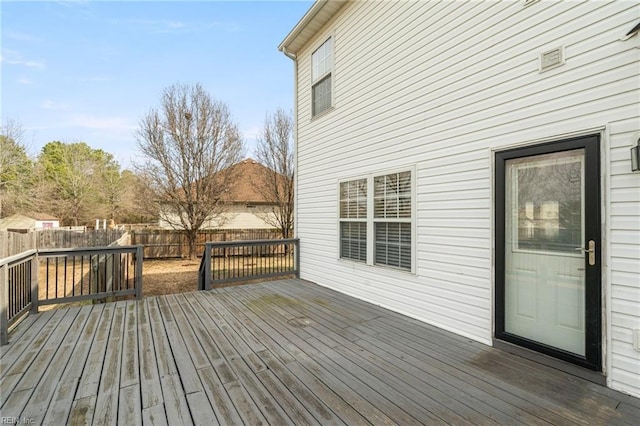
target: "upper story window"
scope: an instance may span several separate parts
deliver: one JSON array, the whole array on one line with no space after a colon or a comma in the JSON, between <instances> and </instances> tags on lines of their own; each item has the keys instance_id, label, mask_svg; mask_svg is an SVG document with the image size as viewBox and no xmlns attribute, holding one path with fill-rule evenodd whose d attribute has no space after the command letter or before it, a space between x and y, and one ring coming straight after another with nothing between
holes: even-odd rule
<instances>
[{"instance_id":1,"label":"upper story window","mask_svg":"<svg viewBox=\"0 0 640 426\"><path fill-rule=\"evenodd\" d=\"M328 109L332 106L332 80L333 58L333 51L332 38L328 38L321 46L312 53L312 117Z\"/></svg>"}]
</instances>

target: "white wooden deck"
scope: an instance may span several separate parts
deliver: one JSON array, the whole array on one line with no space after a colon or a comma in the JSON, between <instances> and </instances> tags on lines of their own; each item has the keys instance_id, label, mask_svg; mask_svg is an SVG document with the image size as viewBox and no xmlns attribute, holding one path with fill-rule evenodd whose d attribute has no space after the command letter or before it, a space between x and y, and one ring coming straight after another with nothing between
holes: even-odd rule
<instances>
[{"instance_id":1,"label":"white wooden deck","mask_svg":"<svg viewBox=\"0 0 640 426\"><path fill-rule=\"evenodd\" d=\"M167 424L171 425L240 424L255 425L358 424L601 424L640 425L640 401L596 384L486 346L301 280L289 280L129 301L54 310L31 316L17 327L1 354L0 416L34 424Z\"/></svg>"}]
</instances>

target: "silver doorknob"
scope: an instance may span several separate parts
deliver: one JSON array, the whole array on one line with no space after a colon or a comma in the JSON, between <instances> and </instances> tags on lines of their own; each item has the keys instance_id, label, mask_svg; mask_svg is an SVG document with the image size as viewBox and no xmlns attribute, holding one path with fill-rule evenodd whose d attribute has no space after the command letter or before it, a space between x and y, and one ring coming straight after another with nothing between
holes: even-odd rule
<instances>
[{"instance_id":1,"label":"silver doorknob","mask_svg":"<svg viewBox=\"0 0 640 426\"><path fill-rule=\"evenodd\" d=\"M588 258L588 262L590 266L594 266L596 263L596 258L595 254L596 250L596 244L594 240L590 240L588 243L588 248L584 248L580 247L574 249L578 250L589 254Z\"/></svg>"}]
</instances>

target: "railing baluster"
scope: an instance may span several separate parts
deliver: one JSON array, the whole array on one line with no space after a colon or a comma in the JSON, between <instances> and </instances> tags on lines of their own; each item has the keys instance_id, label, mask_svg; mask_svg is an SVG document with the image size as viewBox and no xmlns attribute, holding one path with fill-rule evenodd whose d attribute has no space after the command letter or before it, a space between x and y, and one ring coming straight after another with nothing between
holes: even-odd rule
<instances>
[{"instance_id":1,"label":"railing baluster","mask_svg":"<svg viewBox=\"0 0 640 426\"><path fill-rule=\"evenodd\" d=\"M11 300L9 296L9 286L8 282L9 278L9 264L4 265L0 264L0 336L0 345L6 345L8 342L8 321L10 317L9 311L11 303Z\"/></svg>"},{"instance_id":2,"label":"railing baluster","mask_svg":"<svg viewBox=\"0 0 640 426\"><path fill-rule=\"evenodd\" d=\"M38 311L39 287L39 260L37 252L30 261L31 272L30 277L30 295L31 313L36 314Z\"/></svg>"},{"instance_id":3,"label":"railing baluster","mask_svg":"<svg viewBox=\"0 0 640 426\"><path fill-rule=\"evenodd\" d=\"M143 246L139 244L136 248L135 257L136 262L135 277L134 275L136 296L137 300L142 298L143 260Z\"/></svg>"}]
</instances>

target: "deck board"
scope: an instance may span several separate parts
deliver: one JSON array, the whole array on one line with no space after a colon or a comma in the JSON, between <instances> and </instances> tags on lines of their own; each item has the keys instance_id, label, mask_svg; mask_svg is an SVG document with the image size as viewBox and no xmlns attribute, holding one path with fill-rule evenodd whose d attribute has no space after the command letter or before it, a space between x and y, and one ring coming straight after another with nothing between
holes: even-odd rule
<instances>
[{"instance_id":1,"label":"deck board","mask_svg":"<svg viewBox=\"0 0 640 426\"><path fill-rule=\"evenodd\" d=\"M299 425L420 424L640 424L640 401L582 379L447 332L421 322L301 280L286 280L190 293L48 311L27 318L15 328L0 356L0 416L30 418L37 424L140 424L147 425L196 424Z\"/></svg>"},{"instance_id":2,"label":"deck board","mask_svg":"<svg viewBox=\"0 0 640 426\"><path fill-rule=\"evenodd\" d=\"M433 387L428 393L429 397L425 397L424 388L430 386L424 382L412 388L411 383L415 381L413 377L396 369L391 364L387 364L387 369L381 368L381 359L377 359L370 352L363 356L361 349L352 343L354 339L351 333L335 326L335 321L331 323L326 321L327 317L322 315L323 307L314 308L312 304L307 304L302 308L282 306L293 315L300 317L313 313L313 317L322 318L322 322L315 322L307 328L314 338L309 340L313 347L337 361L339 365L354 376L367 379L364 383L373 389L383 393L385 398L414 418L433 421L444 421L457 424L465 422L465 418L456 413L462 408L469 414L473 412L456 400L439 398L441 392ZM470 415L468 421L490 423L490 418L480 418L476 415ZM399 422L410 421L400 414ZM386 370L394 369L395 375Z\"/></svg>"}]
</instances>

